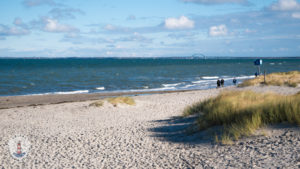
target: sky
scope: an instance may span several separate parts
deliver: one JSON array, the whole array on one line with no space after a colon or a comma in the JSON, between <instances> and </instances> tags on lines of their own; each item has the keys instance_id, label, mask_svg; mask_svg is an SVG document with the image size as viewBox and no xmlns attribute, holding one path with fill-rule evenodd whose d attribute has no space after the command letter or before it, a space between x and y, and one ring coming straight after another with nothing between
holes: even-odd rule
<instances>
[{"instance_id":1,"label":"sky","mask_svg":"<svg viewBox=\"0 0 300 169\"><path fill-rule=\"evenodd\" d=\"M160 57L191 56L195 54L202 54L208 56L261 56L265 57L300 56L300 1L294 0L105 0L0 0L0 57Z\"/></svg>"}]
</instances>

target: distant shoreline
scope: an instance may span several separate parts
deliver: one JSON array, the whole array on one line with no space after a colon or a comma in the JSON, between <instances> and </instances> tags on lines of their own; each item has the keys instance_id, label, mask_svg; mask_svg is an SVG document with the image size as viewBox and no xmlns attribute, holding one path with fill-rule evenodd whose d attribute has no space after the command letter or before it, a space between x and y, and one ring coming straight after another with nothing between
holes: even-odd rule
<instances>
[{"instance_id":1,"label":"distant shoreline","mask_svg":"<svg viewBox=\"0 0 300 169\"><path fill-rule=\"evenodd\" d=\"M42 57L44 56L38 57L16 57L0 56L0 60L3 59L204 59L203 57L191 56L170 56L162 57L164 56L158 57L103 57L99 56L91 57L81 57L77 56L67 57ZM248 56L240 57L222 56L206 56L205 59L258 59L256 58L263 59L300 59L300 56L280 56L276 57L272 56Z\"/></svg>"}]
</instances>

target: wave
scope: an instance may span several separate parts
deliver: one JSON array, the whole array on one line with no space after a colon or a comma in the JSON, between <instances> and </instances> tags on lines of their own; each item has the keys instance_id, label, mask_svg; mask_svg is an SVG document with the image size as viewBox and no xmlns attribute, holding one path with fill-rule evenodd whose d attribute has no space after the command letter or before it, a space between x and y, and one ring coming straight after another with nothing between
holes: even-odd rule
<instances>
[{"instance_id":1,"label":"wave","mask_svg":"<svg viewBox=\"0 0 300 169\"><path fill-rule=\"evenodd\" d=\"M162 84L162 86L167 87L174 87L179 85L183 83L175 83L173 84Z\"/></svg>"},{"instance_id":2,"label":"wave","mask_svg":"<svg viewBox=\"0 0 300 169\"><path fill-rule=\"evenodd\" d=\"M217 80L200 80L198 81L192 81L192 83L197 84L204 83L215 82Z\"/></svg>"},{"instance_id":3,"label":"wave","mask_svg":"<svg viewBox=\"0 0 300 169\"><path fill-rule=\"evenodd\" d=\"M173 87L162 87L164 88L159 88L147 89L150 91L163 91L170 90L174 90L177 88Z\"/></svg>"},{"instance_id":4,"label":"wave","mask_svg":"<svg viewBox=\"0 0 300 169\"><path fill-rule=\"evenodd\" d=\"M74 91L60 92L55 92L52 94L76 94L83 93L87 93L90 91L88 90L76 90L78 91Z\"/></svg>"},{"instance_id":5,"label":"wave","mask_svg":"<svg viewBox=\"0 0 300 169\"><path fill-rule=\"evenodd\" d=\"M254 78L255 76L253 75L249 76L242 75L238 76L222 76L222 78L226 81L233 80L235 78L238 80L242 80ZM214 85L216 82L218 78L216 79L210 80L204 80L192 81L192 84L205 85ZM215 76L213 77L217 77L219 76ZM212 79L212 77L210 78Z\"/></svg>"},{"instance_id":6,"label":"wave","mask_svg":"<svg viewBox=\"0 0 300 169\"><path fill-rule=\"evenodd\" d=\"M44 95L59 94L76 94L85 93L89 93L89 90L76 90L78 91L73 91L59 92L52 92L48 93L34 94L28 94L31 95Z\"/></svg>"},{"instance_id":7,"label":"wave","mask_svg":"<svg viewBox=\"0 0 300 169\"><path fill-rule=\"evenodd\" d=\"M202 77L201 76L202 80L186 82L188 81L186 81L178 83L162 84L161 83L162 87L154 88L150 88L146 85L144 86L140 89L136 89L114 90L110 91L106 90L106 88L102 86L97 87L90 91L89 90L85 90L65 91L55 92L36 94L28 94L31 95L41 95L62 94L70 94L91 93L116 93L139 92L164 91L188 90L191 89L204 89L213 88L216 86L216 82L219 77L223 77L226 82L224 83L227 85L231 85L232 83L232 79L235 78L238 80L238 83L246 79L250 79L256 77L253 75L248 76L246 75L241 75L239 76L206 76Z\"/></svg>"},{"instance_id":8,"label":"wave","mask_svg":"<svg viewBox=\"0 0 300 169\"><path fill-rule=\"evenodd\" d=\"M241 76L235 78L237 79L248 79L255 78L255 75L251 75L249 76Z\"/></svg>"},{"instance_id":9,"label":"wave","mask_svg":"<svg viewBox=\"0 0 300 169\"><path fill-rule=\"evenodd\" d=\"M188 88L193 87L198 85L193 84L195 85L190 85L192 84L181 87L183 88Z\"/></svg>"},{"instance_id":10,"label":"wave","mask_svg":"<svg viewBox=\"0 0 300 169\"><path fill-rule=\"evenodd\" d=\"M105 90L105 87L99 87L95 88L98 90Z\"/></svg>"},{"instance_id":11,"label":"wave","mask_svg":"<svg viewBox=\"0 0 300 169\"><path fill-rule=\"evenodd\" d=\"M246 76L242 75L240 76L235 76L231 77L223 78L225 81L228 80L233 80L235 77L235 79L239 79L243 80L244 79L248 79L255 78L255 75Z\"/></svg>"},{"instance_id":12,"label":"wave","mask_svg":"<svg viewBox=\"0 0 300 169\"><path fill-rule=\"evenodd\" d=\"M125 90L127 89L123 90L118 90L110 91L100 92L103 93L120 93L135 92L144 92L159 91L167 91L178 90L177 88L173 87L161 87L163 88L159 88L145 89L133 89Z\"/></svg>"},{"instance_id":13,"label":"wave","mask_svg":"<svg viewBox=\"0 0 300 169\"><path fill-rule=\"evenodd\" d=\"M220 77L218 76L203 76L202 79L218 79Z\"/></svg>"}]
</instances>

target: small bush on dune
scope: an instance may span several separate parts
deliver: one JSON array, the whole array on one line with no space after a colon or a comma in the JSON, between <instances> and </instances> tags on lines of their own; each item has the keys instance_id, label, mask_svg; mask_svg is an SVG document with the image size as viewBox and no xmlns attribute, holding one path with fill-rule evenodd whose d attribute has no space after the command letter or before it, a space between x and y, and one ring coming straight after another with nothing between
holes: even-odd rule
<instances>
[{"instance_id":1,"label":"small bush on dune","mask_svg":"<svg viewBox=\"0 0 300 169\"><path fill-rule=\"evenodd\" d=\"M103 106L103 101L97 101L92 103L88 106L92 106L99 107Z\"/></svg>"},{"instance_id":2,"label":"small bush on dune","mask_svg":"<svg viewBox=\"0 0 300 169\"><path fill-rule=\"evenodd\" d=\"M112 104L112 105L116 107L118 104L122 104L135 105L135 103L134 99L133 99L129 97L115 97L113 98L108 98L107 101ZM94 102L88 105L91 106L99 107L103 106L104 102L104 100L101 100Z\"/></svg>"},{"instance_id":3,"label":"small bush on dune","mask_svg":"<svg viewBox=\"0 0 300 169\"><path fill-rule=\"evenodd\" d=\"M257 93L250 91L225 91L215 98L209 99L203 102L200 102L186 108L184 112L184 116L195 114L199 115L197 122L199 130L203 130L215 126L222 126L223 129L221 137L217 137L220 142L230 144L232 140L237 140L243 136L248 136L254 133L260 127L270 124L279 123L287 121L287 122L300 125L300 93L292 96L286 96L270 93Z\"/></svg>"},{"instance_id":4,"label":"small bush on dune","mask_svg":"<svg viewBox=\"0 0 300 169\"><path fill-rule=\"evenodd\" d=\"M296 87L300 84L300 71L291 71L289 72L273 73L266 75L266 81L265 85L283 86ZM246 80L242 83L237 86L242 87L257 85L263 83L264 83L264 76L259 76L259 77L252 79Z\"/></svg>"},{"instance_id":5,"label":"small bush on dune","mask_svg":"<svg viewBox=\"0 0 300 169\"><path fill-rule=\"evenodd\" d=\"M113 104L111 105L117 106L117 104L122 104L135 105L135 103L134 99L133 99L129 97L114 97L116 98L111 98L107 99L109 103Z\"/></svg>"}]
</instances>

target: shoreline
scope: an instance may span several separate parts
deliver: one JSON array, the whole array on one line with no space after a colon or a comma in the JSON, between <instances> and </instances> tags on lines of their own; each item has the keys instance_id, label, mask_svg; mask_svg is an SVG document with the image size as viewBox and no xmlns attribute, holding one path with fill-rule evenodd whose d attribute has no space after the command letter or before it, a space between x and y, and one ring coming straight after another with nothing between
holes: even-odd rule
<instances>
[{"instance_id":1,"label":"shoreline","mask_svg":"<svg viewBox=\"0 0 300 169\"><path fill-rule=\"evenodd\" d=\"M295 94L295 90L300 92L300 87L292 88L293 87L271 86L257 86L243 87L239 87L232 85L223 87L219 88L199 89L174 90L156 91L149 91L115 92L90 93L63 94L57 94L35 95L30 95L8 96L0 96L0 109L7 109L19 107L37 106L66 103L79 102L98 100L110 97L129 96L135 96L150 95L159 94L178 93L193 92L197 92L215 90L224 90L228 89L239 90L253 90L259 92L275 92L283 95L288 94ZM278 89L284 88L284 91L278 90ZM269 90L265 90L266 87Z\"/></svg>"},{"instance_id":2,"label":"shoreline","mask_svg":"<svg viewBox=\"0 0 300 169\"><path fill-rule=\"evenodd\" d=\"M117 92L89 93L67 94L58 94L36 95L30 95L8 96L0 96L0 109L6 109L18 107L34 106L43 105L55 104L73 102L80 102L85 101L96 100L108 97L128 96L149 95L155 94L176 93L187 92L191 91L195 91L210 90L208 89L198 89L190 90L186 89L188 90L178 90L156 91L148 91L134 92L136 91L130 92ZM227 86L229 87L225 87L223 88L228 88L233 86Z\"/></svg>"}]
</instances>

